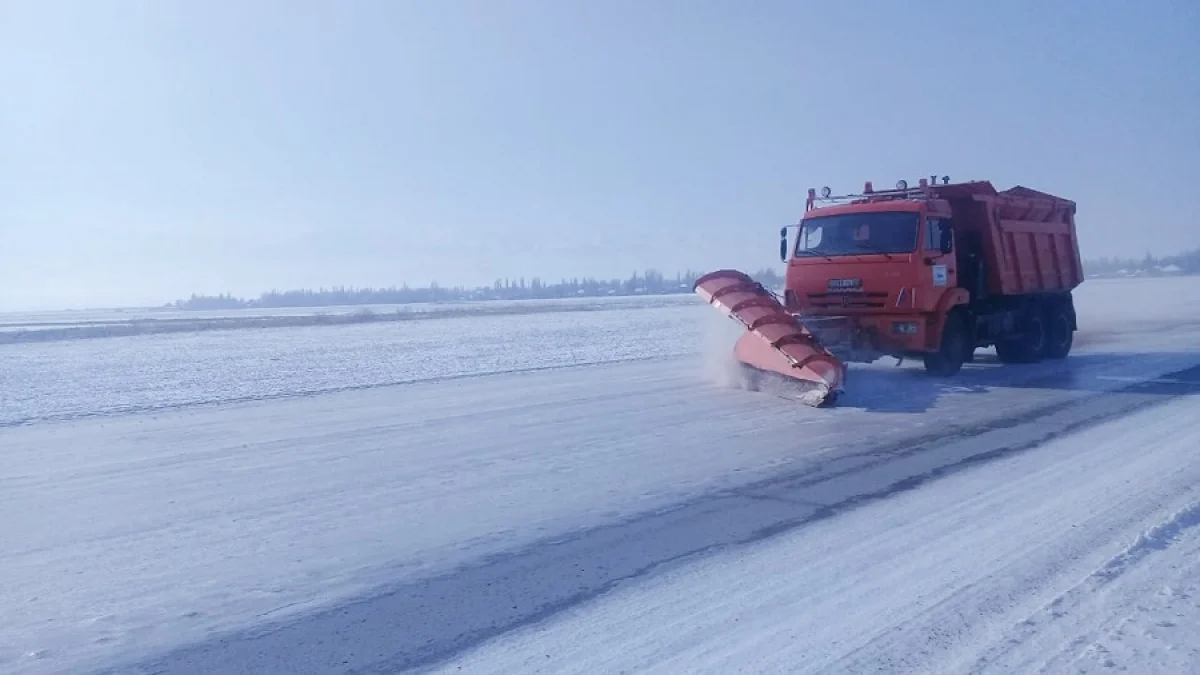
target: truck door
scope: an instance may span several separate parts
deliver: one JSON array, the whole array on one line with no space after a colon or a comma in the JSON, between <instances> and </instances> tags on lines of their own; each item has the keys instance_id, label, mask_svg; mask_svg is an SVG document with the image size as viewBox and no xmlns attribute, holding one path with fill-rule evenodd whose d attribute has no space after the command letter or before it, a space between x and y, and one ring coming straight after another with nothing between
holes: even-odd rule
<instances>
[{"instance_id":1,"label":"truck door","mask_svg":"<svg viewBox=\"0 0 1200 675\"><path fill-rule=\"evenodd\" d=\"M930 285L935 291L957 286L957 273L952 232L949 219L931 216L925 220L923 255Z\"/></svg>"},{"instance_id":2,"label":"truck door","mask_svg":"<svg viewBox=\"0 0 1200 675\"><path fill-rule=\"evenodd\" d=\"M977 231L967 231L955 230L955 238L956 258L958 278L958 285L967 290L973 301L982 299L986 296L985 273L985 260L983 254L982 234Z\"/></svg>"}]
</instances>

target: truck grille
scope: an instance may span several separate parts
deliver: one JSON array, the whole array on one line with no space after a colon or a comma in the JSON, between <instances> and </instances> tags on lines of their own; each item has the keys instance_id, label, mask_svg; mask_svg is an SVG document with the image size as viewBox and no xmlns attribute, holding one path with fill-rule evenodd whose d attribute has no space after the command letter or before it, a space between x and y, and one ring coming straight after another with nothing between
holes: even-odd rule
<instances>
[{"instance_id":1,"label":"truck grille","mask_svg":"<svg viewBox=\"0 0 1200 675\"><path fill-rule=\"evenodd\" d=\"M808 293L807 297L810 305L817 308L882 308L886 306L888 294L884 292L861 292L859 293Z\"/></svg>"}]
</instances>

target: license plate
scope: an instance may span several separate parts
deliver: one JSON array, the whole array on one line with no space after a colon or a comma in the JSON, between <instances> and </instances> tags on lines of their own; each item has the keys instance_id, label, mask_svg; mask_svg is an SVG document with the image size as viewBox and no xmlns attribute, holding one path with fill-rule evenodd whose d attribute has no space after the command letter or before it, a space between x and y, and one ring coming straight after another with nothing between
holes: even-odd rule
<instances>
[{"instance_id":1,"label":"license plate","mask_svg":"<svg viewBox=\"0 0 1200 675\"><path fill-rule=\"evenodd\" d=\"M831 279L828 283L828 291L853 291L861 289L861 279L855 278L847 279Z\"/></svg>"}]
</instances>

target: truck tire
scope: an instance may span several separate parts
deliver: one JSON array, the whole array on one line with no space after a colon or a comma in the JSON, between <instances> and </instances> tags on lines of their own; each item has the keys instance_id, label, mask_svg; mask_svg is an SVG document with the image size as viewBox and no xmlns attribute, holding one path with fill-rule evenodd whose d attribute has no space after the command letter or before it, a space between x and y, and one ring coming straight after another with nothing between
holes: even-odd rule
<instances>
[{"instance_id":1,"label":"truck tire","mask_svg":"<svg viewBox=\"0 0 1200 675\"><path fill-rule=\"evenodd\" d=\"M959 311L953 311L948 316L943 327L942 335L938 351L925 354L923 358L925 369L929 374L939 377L949 377L958 373L966 360L969 345L968 341L967 325L963 314Z\"/></svg>"},{"instance_id":2,"label":"truck tire","mask_svg":"<svg viewBox=\"0 0 1200 675\"><path fill-rule=\"evenodd\" d=\"M1016 338L997 341L995 346L998 358L1004 363L1035 363L1045 358L1048 342L1048 326L1045 313L1038 308L1031 308L1025 314L1023 324L1023 330L1020 336Z\"/></svg>"},{"instance_id":3,"label":"truck tire","mask_svg":"<svg viewBox=\"0 0 1200 675\"><path fill-rule=\"evenodd\" d=\"M1047 313L1047 323L1048 329L1046 353L1047 358L1057 360L1064 359L1072 349L1074 331L1072 330L1071 319L1068 309L1064 304L1053 306Z\"/></svg>"}]
</instances>

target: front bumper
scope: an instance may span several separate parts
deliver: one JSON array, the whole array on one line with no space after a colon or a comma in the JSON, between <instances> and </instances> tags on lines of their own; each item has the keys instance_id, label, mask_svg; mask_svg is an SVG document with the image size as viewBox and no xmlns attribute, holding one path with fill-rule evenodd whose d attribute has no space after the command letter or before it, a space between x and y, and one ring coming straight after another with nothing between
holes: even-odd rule
<instances>
[{"instance_id":1,"label":"front bumper","mask_svg":"<svg viewBox=\"0 0 1200 675\"><path fill-rule=\"evenodd\" d=\"M800 315L799 319L829 351L845 362L870 363L885 355L897 358L928 352L929 317L925 315L904 314L900 315L844 315L840 316Z\"/></svg>"}]
</instances>

